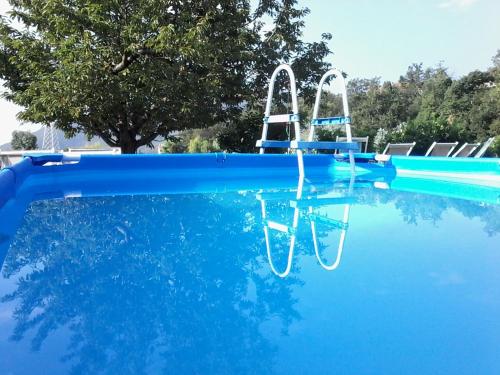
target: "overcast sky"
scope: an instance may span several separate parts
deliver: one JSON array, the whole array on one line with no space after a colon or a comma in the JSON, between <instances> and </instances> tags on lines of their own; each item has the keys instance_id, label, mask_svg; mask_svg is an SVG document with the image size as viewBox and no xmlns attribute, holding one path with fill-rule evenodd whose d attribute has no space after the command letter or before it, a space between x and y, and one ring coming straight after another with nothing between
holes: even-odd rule
<instances>
[{"instance_id":1,"label":"overcast sky","mask_svg":"<svg viewBox=\"0 0 500 375\"><path fill-rule=\"evenodd\" d=\"M311 11L306 20L304 36L306 41L319 40L322 32L329 32L334 36L329 45L335 54L330 59L334 66L347 72L350 77L372 77L379 76L384 80L397 80L412 62L422 62L427 66L434 66L442 62L454 77L459 77L475 69L483 70L491 66L491 59L500 47L500 0L299 0L299 4L309 7ZM38 128L20 124L15 115L20 109L0 98L0 145L10 140L12 131L16 129ZM0 12L3 16L10 9L7 0L0 0Z\"/></svg>"}]
</instances>

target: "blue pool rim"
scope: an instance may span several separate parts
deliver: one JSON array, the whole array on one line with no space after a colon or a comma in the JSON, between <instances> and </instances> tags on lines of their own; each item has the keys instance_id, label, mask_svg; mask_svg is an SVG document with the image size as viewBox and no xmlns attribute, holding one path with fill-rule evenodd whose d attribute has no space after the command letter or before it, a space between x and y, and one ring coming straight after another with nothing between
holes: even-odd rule
<instances>
[{"instance_id":1,"label":"blue pool rim","mask_svg":"<svg viewBox=\"0 0 500 375\"><path fill-rule=\"evenodd\" d=\"M100 155L90 154L69 158L61 154L29 154L15 165L0 170L0 209L6 202L17 194L25 182L35 179L42 180L49 185L52 178L57 180L78 177L83 181L129 175L131 179L152 177L160 171L173 178L199 178L211 180L219 178L236 178L245 179L273 177L298 177L297 159L294 155L274 154L238 154L212 153L210 154L158 154L128 155ZM500 158L464 158L393 156L389 162L384 164L378 163L356 162L357 175L375 174L383 176L409 177L449 181L500 188ZM304 157L306 175L332 176L348 172L348 163L336 160L331 155L319 154L309 154Z\"/></svg>"}]
</instances>

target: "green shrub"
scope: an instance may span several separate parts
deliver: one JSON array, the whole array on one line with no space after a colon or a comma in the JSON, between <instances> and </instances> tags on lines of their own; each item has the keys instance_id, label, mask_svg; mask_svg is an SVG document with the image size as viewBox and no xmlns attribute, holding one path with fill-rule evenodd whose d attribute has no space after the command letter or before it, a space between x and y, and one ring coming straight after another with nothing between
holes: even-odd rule
<instances>
[{"instance_id":1,"label":"green shrub","mask_svg":"<svg viewBox=\"0 0 500 375\"><path fill-rule=\"evenodd\" d=\"M180 139L168 139L170 140L165 140L162 144L160 150L161 153L185 153L186 151L186 147L182 142Z\"/></svg>"},{"instance_id":2,"label":"green shrub","mask_svg":"<svg viewBox=\"0 0 500 375\"><path fill-rule=\"evenodd\" d=\"M165 153L202 153L217 152L221 151L221 148L216 137L215 131L212 129L195 129L182 132L175 137L173 137L163 142L160 152Z\"/></svg>"},{"instance_id":3,"label":"green shrub","mask_svg":"<svg viewBox=\"0 0 500 375\"><path fill-rule=\"evenodd\" d=\"M490 153L492 157L493 156L500 157L500 136L497 136L493 142L488 150L488 153Z\"/></svg>"},{"instance_id":4,"label":"green shrub","mask_svg":"<svg viewBox=\"0 0 500 375\"><path fill-rule=\"evenodd\" d=\"M187 149L187 153L203 153L216 152L221 150L216 139L203 139L199 136L195 136L194 138L190 139Z\"/></svg>"}]
</instances>

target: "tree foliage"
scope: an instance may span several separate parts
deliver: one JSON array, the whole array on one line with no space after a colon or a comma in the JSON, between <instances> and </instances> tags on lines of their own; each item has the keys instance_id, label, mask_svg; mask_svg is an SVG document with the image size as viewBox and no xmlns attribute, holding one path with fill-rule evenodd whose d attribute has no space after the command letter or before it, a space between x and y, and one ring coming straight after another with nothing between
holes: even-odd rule
<instances>
[{"instance_id":1,"label":"tree foliage","mask_svg":"<svg viewBox=\"0 0 500 375\"><path fill-rule=\"evenodd\" d=\"M373 143L371 148L380 152L387 142L417 142L413 154L423 154L432 142L482 142L488 138L500 135L500 68L498 64L500 53L493 60L494 66L485 72L474 71L458 79L453 79L444 67L424 68L422 64L414 64L409 67L406 74L396 82L380 82L380 78L366 79L352 79L348 84L348 89L354 136L370 136ZM337 109L336 114L340 112L340 99L338 95L325 96L327 102L323 106ZM491 149L495 153L500 154L500 142L496 141Z\"/></svg>"},{"instance_id":2,"label":"tree foliage","mask_svg":"<svg viewBox=\"0 0 500 375\"><path fill-rule=\"evenodd\" d=\"M33 134L27 131L13 131L12 136L11 145L14 150L33 150L37 148L37 137Z\"/></svg>"},{"instance_id":3,"label":"tree foliage","mask_svg":"<svg viewBox=\"0 0 500 375\"><path fill-rule=\"evenodd\" d=\"M121 147L124 153L135 152L138 147L149 144L159 135L166 137L179 130L224 123L245 136L246 127L254 128L255 113L261 119L261 108L268 76L277 63L288 62L294 65L303 95L310 98L315 83L326 66L324 59L330 52L326 44L328 33L317 43L302 43L301 34L307 9L297 7L297 0L280 0L262 1L253 11L248 0L202 1L155 0L147 1L128 0L91 2L82 0L8 0L12 7L10 18L0 21L0 77L5 80L6 98L25 108L19 115L21 119L37 123L52 122L69 136L79 132L101 137L108 145ZM266 31L264 21L272 20L272 27Z\"/></svg>"}]
</instances>

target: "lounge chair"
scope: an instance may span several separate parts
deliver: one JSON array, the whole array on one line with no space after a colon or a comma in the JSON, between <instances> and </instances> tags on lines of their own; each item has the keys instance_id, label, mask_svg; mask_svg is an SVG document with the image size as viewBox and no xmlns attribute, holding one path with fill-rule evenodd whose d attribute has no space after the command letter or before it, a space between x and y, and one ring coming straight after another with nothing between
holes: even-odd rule
<instances>
[{"instance_id":1,"label":"lounge chair","mask_svg":"<svg viewBox=\"0 0 500 375\"><path fill-rule=\"evenodd\" d=\"M488 139L479 150L474 157L475 158L479 158L483 156L484 154L494 141L495 137L492 137Z\"/></svg>"},{"instance_id":2,"label":"lounge chair","mask_svg":"<svg viewBox=\"0 0 500 375\"><path fill-rule=\"evenodd\" d=\"M407 156L409 155L416 144L416 142L412 142L414 143L388 143L382 154L385 155L402 155Z\"/></svg>"},{"instance_id":3,"label":"lounge chair","mask_svg":"<svg viewBox=\"0 0 500 375\"><path fill-rule=\"evenodd\" d=\"M469 143L465 142L452 156L453 157L469 157L480 145L480 143Z\"/></svg>"},{"instance_id":4,"label":"lounge chair","mask_svg":"<svg viewBox=\"0 0 500 375\"><path fill-rule=\"evenodd\" d=\"M458 142L448 143L443 143L433 142L433 143L429 148L426 153L425 156L439 156L446 157L450 156L452 152L458 144Z\"/></svg>"},{"instance_id":5,"label":"lounge chair","mask_svg":"<svg viewBox=\"0 0 500 375\"><path fill-rule=\"evenodd\" d=\"M352 137L352 142L356 142L360 144L360 145L363 150L363 152L367 153L367 150L369 141L369 137L368 136L366 137ZM337 136L336 138L336 142L347 142L347 137L341 137Z\"/></svg>"}]
</instances>

